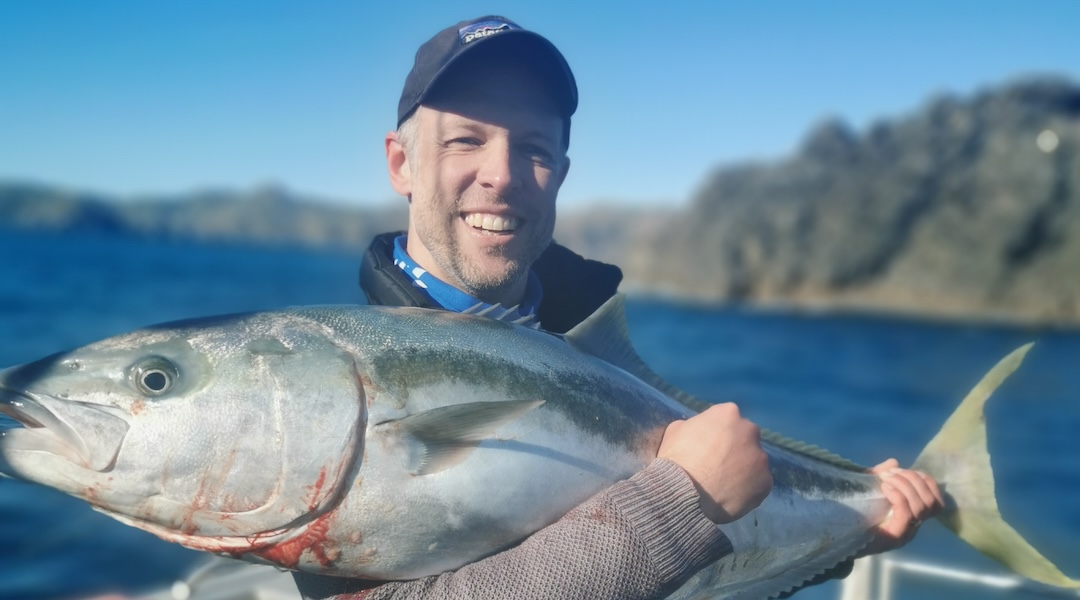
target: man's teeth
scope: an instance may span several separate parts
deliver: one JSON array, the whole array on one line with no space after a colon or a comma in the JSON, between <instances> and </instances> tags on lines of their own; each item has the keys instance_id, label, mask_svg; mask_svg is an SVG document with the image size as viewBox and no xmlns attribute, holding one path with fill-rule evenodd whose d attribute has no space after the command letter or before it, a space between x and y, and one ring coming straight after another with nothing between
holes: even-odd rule
<instances>
[{"instance_id":1,"label":"man's teeth","mask_svg":"<svg viewBox=\"0 0 1080 600\"><path fill-rule=\"evenodd\" d=\"M472 213L465 215L464 219L467 224L473 227L489 231L511 231L515 230L518 224L518 219L511 217L505 217L487 214Z\"/></svg>"}]
</instances>

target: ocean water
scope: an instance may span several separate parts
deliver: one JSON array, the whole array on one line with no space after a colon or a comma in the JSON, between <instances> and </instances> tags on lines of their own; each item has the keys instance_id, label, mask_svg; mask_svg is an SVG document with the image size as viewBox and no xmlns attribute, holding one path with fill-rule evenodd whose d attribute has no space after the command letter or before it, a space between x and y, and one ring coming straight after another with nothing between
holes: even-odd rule
<instances>
[{"instance_id":1,"label":"ocean water","mask_svg":"<svg viewBox=\"0 0 1080 600\"><path fill-rule=\"evenodd\" d=\"M824 447L866 465L894 456L908 464L944 421L958 401L998 359L1025 342L1037 342L1023 366L992 399L987 416L1001 511L1019 531L1073 577L1080 575L1080 336L1074 332L965 325L870 317L808 316L691 307L636 299L628 307L631 335L642 356L658 373L704 400L738 402L744 413L766 427ZM83 236L56 236L0 233L0 367L17 364L137 327L174 319L297 305L362 302L354 256L220 246L212 247ZM106 591L138 591L167 584L188 572L203 555L162 541L91 511L86 504L41 487L0 479L0 599L76 598ZM941 526L931 522L913 543L896 553L905 558L994 573L1003 570L963 545ZM905 575L900 581L893 598L1017 598L1030 596L932 582ZM799 593L805 600L837 598L837 585L831 583Z\"/></svg>"}]
</instances>

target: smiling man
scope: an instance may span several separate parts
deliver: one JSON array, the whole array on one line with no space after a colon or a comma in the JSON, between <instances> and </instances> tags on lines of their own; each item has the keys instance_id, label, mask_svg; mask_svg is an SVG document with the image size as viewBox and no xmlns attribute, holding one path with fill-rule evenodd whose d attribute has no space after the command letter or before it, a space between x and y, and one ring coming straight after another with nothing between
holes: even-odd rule
<instances>
[{"instance_id":1,"label":"smiling man","mask_svg":"<svg viewBox=\"0 0 1080 600\"><path fill-rule=\"evenodd\" d=\"M378 235L366 254L360 272L361 285L371 304L416 306L461 311L480 305L514 306L512 318L556 332L567 332L615 294L622 276L618 267L588 260L553 242L557 194L568 173L570 122L578 103L577 85L565 58L548 40L502 17L484 17L447 27L419 48L399 102L397 130L386 135L385 148L391 184L409 203L408 231ZM660 598L675 590L699 569L733 551L730 542L715 525L733 521L757 507L771 491L772 479L757 427L741 416L734 404L722 404L667 428L655 459L644 470L602 492L515 547L452 572L408 582L366 582L296 574L297 585L306 598L556 598L611 600ZM882 532L879 551L902 543L941 501L933 482L888 464L894 515Z\"/></svg>"},{"instance_id":2,"label":"smiling man","mask_svg":"<svg viewBox=\"0 0 1080 600\"><path fill-rule=\"evenodd\" d=\"M556 196L570 166L563 139L561 108L548 91L550 84L539 74L523 68L513 55L488 53L465 57L409 116L398 131L387 136L386 147L391 181L396 191L410 199L409 233L405 249L408 255L437 278L482 301L513 306L527 296L530 268L550 243L554 229ZM481 38L490 44L499 42L492 38ZM468 76L482 72L482 80Z\"/></svg>"},{"instance_id":3,"label":"smiling man","mask_svg":"<svg viewBox=\"0 0 1080 600\"><path fill-rule=\"evenodd\" d=\"M361 284L371 304L404 304L464 311L478 302L518 307L519 316L537 318L547 330L564 332L588 316L615 292L622 277L618 267L584 259L551 241L555 223L557 194L570 168L568 149L571 117L578 105L577 84L563 56L548 40L501 17L485 17L457 24L438 33L418 50L413 69L408 74L398 107L398 130L386 135L385 146L391 184L409 203L409 232L379 235L374 241L360 270Z\"/></svg>"}]
</instances>

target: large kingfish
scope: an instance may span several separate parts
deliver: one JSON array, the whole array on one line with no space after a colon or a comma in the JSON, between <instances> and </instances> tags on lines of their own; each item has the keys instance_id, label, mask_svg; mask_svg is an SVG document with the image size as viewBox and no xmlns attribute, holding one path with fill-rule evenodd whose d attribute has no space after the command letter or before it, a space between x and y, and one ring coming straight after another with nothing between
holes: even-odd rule
<instances>
[{"instance_id":1,"label":"large kingfish","mask_svg":"<svg viewBox=\"0 0 1080 600\"><path fill-rule=\"evenodd\" d=\"M659 380L634 353L626 334L622 298L616 297L564 337L488 317L422 309L358 306L300 308L172 323L136 331L0 372L0 410L24 424L0 437L0 473L49 486L83 499L105 514L184 546L315 573L375 579L410 579L450 570L515 544L605 487L643 468L654 456L667 423L691 415L694 401ZM776 485L764 503L742 519L720 527L732 542L735 552L701 572L677 593L684 598L771 597L858 553L890 510L877 478L856 465L821 450L766 432L763 439ZM1002 521L995 503L981 411L988 394L1021 362L1023 348L1001 362L967 398L915 463L942 482L950 504L941 519L977 548L1024 575L1052 585L1078 587Z\"/></svg>"}]
</instances>

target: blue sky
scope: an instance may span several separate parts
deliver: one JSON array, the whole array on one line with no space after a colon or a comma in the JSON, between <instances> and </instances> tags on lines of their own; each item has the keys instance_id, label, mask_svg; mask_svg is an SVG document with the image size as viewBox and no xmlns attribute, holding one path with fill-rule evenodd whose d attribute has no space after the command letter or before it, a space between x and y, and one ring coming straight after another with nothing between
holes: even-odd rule
<instances>
[{"instance_id":1,"label":"blue sky","mask_svg":"<svg viewBox=\"0 0 1080 600\"><path fill-rule=\"evenodd\" d=\"M271 182L331 200L356 203L384 202L395 197L385 175L382 138L394 125L397 99L417 46L440 29L464 18L500 13L548 37L563 51L577 76L581 97L570 149L572 168L559 200L565 208L608 199L633 203L686 202L714 166L748 160L777 159L795 150L809 128L826 117L837 116L860 128L877 119L903 116L942 91L962 95L1033 73L1062 74L1080 83L1080 2L1073 0L942 2L915 0L889 3L849 1L701 2L666 1L577 4L553 2L419 2L196 0L177 2L51 0L0 3L0 179L27 179L113 194L173 193L208 187L245 188Z\"/></svg>"}]
</instances>

